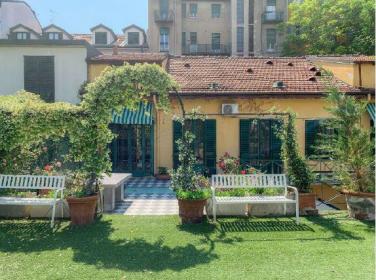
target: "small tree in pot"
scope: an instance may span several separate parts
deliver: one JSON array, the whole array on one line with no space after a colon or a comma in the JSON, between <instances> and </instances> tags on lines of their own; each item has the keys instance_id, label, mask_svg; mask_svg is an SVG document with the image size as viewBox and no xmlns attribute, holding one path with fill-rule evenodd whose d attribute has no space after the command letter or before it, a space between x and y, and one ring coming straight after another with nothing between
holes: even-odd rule
<instances>
[{"instance_id":1,"label":"small tree in pot","mask_svg":"<svg viewBox=\"0 0 376 280\"><path fill-rule=\"evenodd\" d=\"M176 118L177 121L181 122L182 126L183 134L181 139L177 140L177 144L180 164L177 169L170 171L171 177L171 185L177 196L179 205L179 214L182 220L182 223L201 223L203 218L203 211L207 201L211 194L208 180L197 171L197 167L198 163L192 148L192 144L195 138L195 135L185 129L186 121L200 118L200 117L194 110L186 119L185 112L183 118Z\"/></svg>"},{"instance_id":2,"label":"small tree in pot","mask_svg":"<svg viewBox=\"0 0 376 280\"><path fill-rule=\"evenodd\" d=\"M367 113L367 102L358 100L354 97L340 93L336 88L330 89L327 99L330 106L327 110L334 116L326 122L326 126L335 132L331 135L327 135L325 140L320 144L319 149L328 153L333 160L333 167L334 174L341 184L341 192L346 195L346 198L349 214L352 218L372 220L375 219L375 165L374 141L371 137L370 131L362 127L361 120L362 116Z\"/></svg>"}]
</instances>

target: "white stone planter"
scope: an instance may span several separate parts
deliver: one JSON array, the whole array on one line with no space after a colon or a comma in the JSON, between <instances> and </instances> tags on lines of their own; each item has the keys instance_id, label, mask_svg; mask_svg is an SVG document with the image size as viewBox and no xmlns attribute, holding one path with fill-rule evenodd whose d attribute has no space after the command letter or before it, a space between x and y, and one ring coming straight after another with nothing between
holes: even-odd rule
<instances>
[{"instance_id":1,"label":"white stone planter","mask_svg":"<svg viewBox=\"0 0 376 280\"><path fill-rule=\"evenodd\" d=\"M278 216L284 216L284 209L283 204L256 204L258 205L252 204L231 204L227 205L217 205L217 216L253 216L257 217ZM287 215L295 215L295 204L287 204ZM208 215L212 217L212 201L210 198L207 203L206 210Z\"/></svg>"},{"instance_id":2,"label":"white stone planter","mask_svg":"<svg viewBox=\"0 0 376 280\"><path fill-rule=\"evenodd\" d=\"M7 218L28 218L26 217L35 218L51 218L52 207L47 205L39 206L24 206L4 205L0 205L0 217ZM69 208L67 203L64 199L64 218L70 218L69 212ZM57 219L61 218L61 207L59 204L56 209L56 217Z\"/></svg>"}]
</instances>

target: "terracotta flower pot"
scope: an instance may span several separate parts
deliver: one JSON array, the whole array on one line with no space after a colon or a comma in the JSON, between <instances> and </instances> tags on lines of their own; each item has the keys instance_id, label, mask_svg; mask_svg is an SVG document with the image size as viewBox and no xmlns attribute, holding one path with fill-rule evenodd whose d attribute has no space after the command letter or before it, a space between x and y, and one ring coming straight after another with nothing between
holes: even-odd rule
<instances>
[{"instance_id":1,"label":"terracotta flower pot","mask_svg":"<svg viewBox=\"0 0 376 280\"><path fill-rule=\"evenodd\" d=\"M206 205L207 199L203 200L178 200L179 208L179 215L181 219L183 224L194 224L201 223L203 220L204 213L203 212L205 205Z\"/></svg>"},{"instance_id":2,"label":"terracotta flower pot","mask_svg":"<svg viewBox=\"0 0 376 280\"><path fill-rule=\"evenodd\" d=\"M301 214L306 215L311 212L311 211L316 209L316 194L314 193L299 193L299 207Z\"/></svg>"},{"instance_id":3,"label":"terracotta flower pot","mask_svg":"<svg viewBox=\"0 0 376 280\"><path fill-rule=\"evenodd\" d=\"M352 192L343 189L340 193L345 195L349 216L356 219L360 220L364 220L375 221L375 193Z\"/></svg>"},{"instance_id":4,"label":"terracotta flower pot","mask_svg":"<svg viewBox=\"0 0 376 280\"><path fill-rule=\"evenodd\" d=\"M92 195L94 196L79 198L71 197L67 198L68 205L69 205L71 220L72 225L86 225L90 224L94 221L95 213L98 197L97 195Z\"/></svg>"},{"instance_id":5,"label":"terracotta flower pot","mask_svg":"<svg viewBox=\"0 0 376 280\"><path fill-rule=\"evenodd\" d=\"M157 176L156 174L156 179L158 180L167 181L171 179L170 175L166 174L163 175L159 174Z\"/></svg>"}]
</instances>

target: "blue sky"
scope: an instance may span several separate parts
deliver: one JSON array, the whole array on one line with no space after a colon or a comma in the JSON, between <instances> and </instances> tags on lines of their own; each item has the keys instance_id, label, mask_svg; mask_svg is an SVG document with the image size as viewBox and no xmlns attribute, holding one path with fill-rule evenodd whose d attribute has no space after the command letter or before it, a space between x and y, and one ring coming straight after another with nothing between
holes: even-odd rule
<instances>
[{"instance_id":1,"label":"blue sky","mask_svg":"<svg viewBox=\"0 0 376 280\"><path fill-rule=\"evenodd\" d=\"M70 33L90 33L90 28L100 23L102 23L113 29L115 33L121 33L122 28L131 24L136 24L146 29L147 27L147 0L26 0L36 13L42 25L46 26L53 23L62 27Z\"/></svg>"}]
</instances>

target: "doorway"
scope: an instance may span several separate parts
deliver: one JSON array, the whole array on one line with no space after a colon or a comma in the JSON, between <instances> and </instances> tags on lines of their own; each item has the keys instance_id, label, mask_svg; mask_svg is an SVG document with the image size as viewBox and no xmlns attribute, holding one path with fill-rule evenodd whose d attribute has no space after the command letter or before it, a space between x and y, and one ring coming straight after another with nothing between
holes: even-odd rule
<instances>
[{"instance_id":1,"label":"doorway","mask_svg":"<svg viewBox=\"0 0 376 280\"><path fill-rule=\"evenodd\" d=\"M115 173L132 173L134 177L153 176L153 125L135 125L111 124L110 128L117 137L113 141L111 144L111 151L112 171Z\"/></svg>"}]
</instances>

